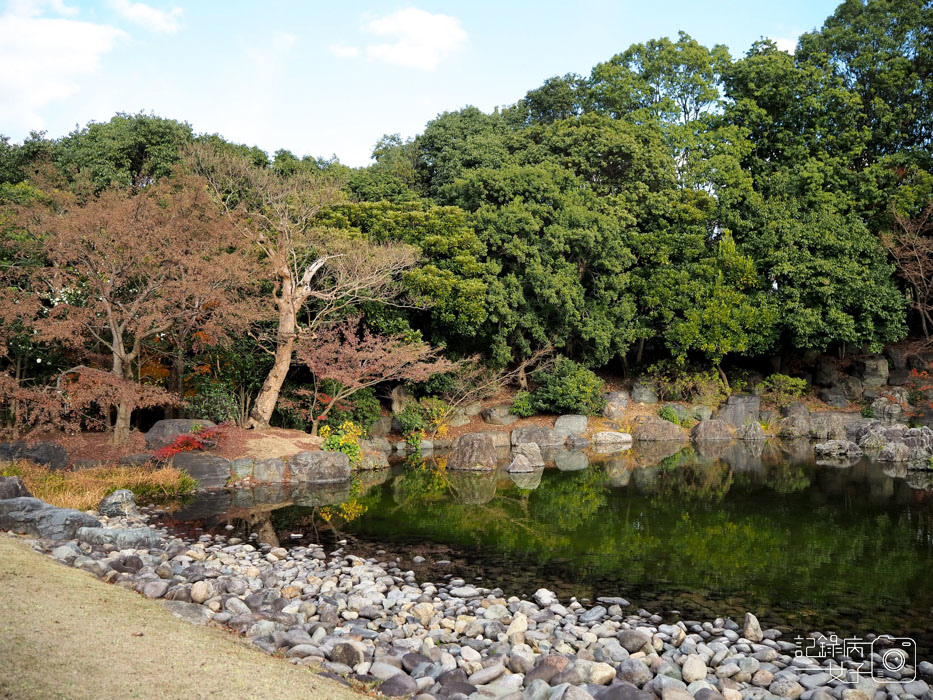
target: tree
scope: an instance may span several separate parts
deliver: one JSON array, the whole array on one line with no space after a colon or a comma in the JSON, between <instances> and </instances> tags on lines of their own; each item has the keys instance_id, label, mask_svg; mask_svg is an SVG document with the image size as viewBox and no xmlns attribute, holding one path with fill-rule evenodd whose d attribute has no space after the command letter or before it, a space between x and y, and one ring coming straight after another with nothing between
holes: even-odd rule
<instances>
[{"instance_id":1,"label":"tree","mask_svg":"<svg viewBox=\"0 0 933 700\"><path fill-rule=\"evenodd\" d=\"M45 305L45 315L36 322L40 340L55 340L72 348L82 359L105 362L113 379L113 402L117 407L113 438L119 444L129 437L131 413L146 392L137 389L137 364L146 345L176 327L206 316L214 329L228 329L238 325L246 315L236 293L248 280L250 265L241 250L233 249L235 230L226 219L216 213L202 180L185 178L165 181L142 190L108 190L81 206L68 206L62 215L42 207L25 211L27 229L42 242L48 263L34 270L32 281ZM64 374L91 375L93 368L82 367Z\"/></svg>"},{"instance_id":2,"label":"tree","mask_svg":"<svg viewBox=\"0 0 933 700\"><path fill-rule=\"evenodd\" d=\"M298 344L297 356L314 374L314 388L311 403L314 415L310 416L312 431L316 435L319 423L324 420L335 406L348 399L361 390L384 382L395 381L423 382L434 375L452 371L457 365L441 357L439 350L421 341L412 342L404 337L379 335L362 326L360 316L353 316L303 336ZM327 382L334 388L326 395L321 390L322 382Z\"/></svg>"},{"instance_id":3,"label":"tree","mask_svg":"<svg viewBox=\"0 0 933 700\"><path fill-rule=\"evenodd\" d=\"M910 218L899 212L894 212L895 228L882 236L882 242L894 260L899 274L909 289L910 306L917 311L921 321L922 330L925 338L929 339L933 330L933 203L927 205L918 216Z\"/></svg>"},{"instance_id":4,"label":"tree","mask_svg":"<svg viewBox=\"0 0 933 700\"><path fill-rule=\"evenodd\" d=\"M258 168L241 156L196 144L189 152L188 162L192 169L207 178L215 195L244 239L260 256L260 273L267 290L262 310L267 318L273 319L273 337L260 336L260 342L270 341L273 363L252 408L248 425L254 429L268 426L292 361L299 332L299 314L307 312L304 331L313 332L331 317L366 301L389 302L400 294L399 275L415 264L415 250L409 246L391 243L377 244L324 227L318 220L323 211L341 200L339 181L300 168L287 177L268 169Z\"/></svg>"}]
</instances>

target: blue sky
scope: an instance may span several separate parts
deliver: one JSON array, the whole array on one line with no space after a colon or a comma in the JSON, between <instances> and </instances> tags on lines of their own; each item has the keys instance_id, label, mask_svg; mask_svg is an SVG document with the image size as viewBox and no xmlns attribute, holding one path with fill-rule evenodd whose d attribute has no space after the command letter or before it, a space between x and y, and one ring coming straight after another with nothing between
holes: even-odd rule
<instances>
[{"instance_id":1,"label":"blue sky","mask_svg":"<svg viewBox=\"0 0 933 700\"><path fill-rule=\"evenodd\" d=\"M587 74L592 66L636 43L685 31L704 44L726 43L734 55L743 54L758 37L770 37L791 51L798 34L819 27L839 0L667 0L661 2L622 0L436 2L424 0L415 3L215 0L192 2L113 0L9 0L0 13L0 132L18 142L34 128L58 137L91 120L106 121L117 111L144 111L189 122L197 132L219 133L229 139L273 151L284 146L298 155L336 156L349 165L365 165L376 141L386 132L414 136L438 113L471 104L486 110L515 101L548 77L571 72Z\"/></svg>"}]
</instances>

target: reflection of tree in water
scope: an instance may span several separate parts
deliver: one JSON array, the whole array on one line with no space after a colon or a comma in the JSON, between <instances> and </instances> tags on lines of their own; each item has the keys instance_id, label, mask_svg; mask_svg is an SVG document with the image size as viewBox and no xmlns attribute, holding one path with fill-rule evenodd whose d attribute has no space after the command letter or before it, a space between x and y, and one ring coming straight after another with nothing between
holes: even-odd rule
<instances>
[{"instance_id":1,"label":"reflection of tree in water","mask_svg":"<svg viewBox=\"0 0 933 700\"><path fill-rule=\"evenodd\" d=\"M431 503L444 500L448 492L449 480L445 464L419 458L413 459L409 458L406 463L404 473L396 477L392 483L392 490L393 500L401 509L409 511L417 511L423 509Z\"/></svg>"},{"instance_id":2,"label":"reflection of tree in water","mask_svg":"<svg viewBox=\"0 0 933 700\"><path fill-rule=\"evenodd\" d=\"M530 498L531 515L537 520L554 524L559 531L575 530L587 524L607 502L606 474L598 466L575 472L567 472L565 476L556 480L546 488L534 491Z\"/></svg>"},{"instance_id":3,"label":"reflection of tree in water","mask_svg":"<svg viewBox=\"0 0 933 700\"><path fill-rule=\"evenodd\" d=\"M766 486L781 494L789 494L804 490L810 486L811 477L803 465L784 461L770 465L764 482Z\"/></svg>"},{"instance_id":4,"label":"reflection of tree in water","mask_svg":"<svg viewBox=\"0 0 933 700\"><path fill-rule=\"evenodd\" d=\"M733 473L728 464L723 461L716 460L711 462L692 462L661 469L656 480L652 500L655 504L674 501L688 501L721 502L733 485Z\"/></svg>"}]
</instances>

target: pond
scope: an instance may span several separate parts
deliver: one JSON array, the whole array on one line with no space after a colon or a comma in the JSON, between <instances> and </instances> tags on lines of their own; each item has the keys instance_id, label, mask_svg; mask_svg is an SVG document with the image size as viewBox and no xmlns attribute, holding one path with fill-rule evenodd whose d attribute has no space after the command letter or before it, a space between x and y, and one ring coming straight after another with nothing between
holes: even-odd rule
<instances>
[{"instance_id":1,"label":"pond","mask_svg":"<svg viewBox=\"0 0 933 700\"><path fill-rule=\"evenodd\" d=\"M933 488L929 473L903 471L866 460L842 464L817 464L806 443L720 444L704 448L657 444L611 455L563 452L551 456L556 466L530 474L447 472L440 458L395 465L393 469L365 474L360 483L327 491L217 493L173 516L176 527L192 523L221 532L229 523L241 537L255 532L265 541L349 540L347 551L366 556L386 551L430 581L454 575L525 598L541 587L591 601L601 596L623 596L636 606L676 619L705 620L752 611L765 623L795 634L818 630L852 636L882 633L914 637L924 657L933 652ZM425 564L412 565L414 555L425 556Z\"/></svg>"}]
</instances>

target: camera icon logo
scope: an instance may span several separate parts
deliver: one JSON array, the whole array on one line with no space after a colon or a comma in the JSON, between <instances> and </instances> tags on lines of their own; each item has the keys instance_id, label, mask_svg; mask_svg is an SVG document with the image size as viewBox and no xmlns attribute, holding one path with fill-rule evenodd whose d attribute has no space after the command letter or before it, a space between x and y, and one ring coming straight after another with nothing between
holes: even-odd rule
<instances>
[{"instance_id":1,"label":"camera icon logo","mask_svg":"<svg viewBox=\"0 0 933 700\"><path fill-rule=\"evenodd\" d=\"M916 670L917 648L915 640L908 638L896 638L883 636L871 641L871 663L870 674L873 679L889 683L895 682L904 683L910 682L916 679Z\"/></svg>"}]
</instances>

